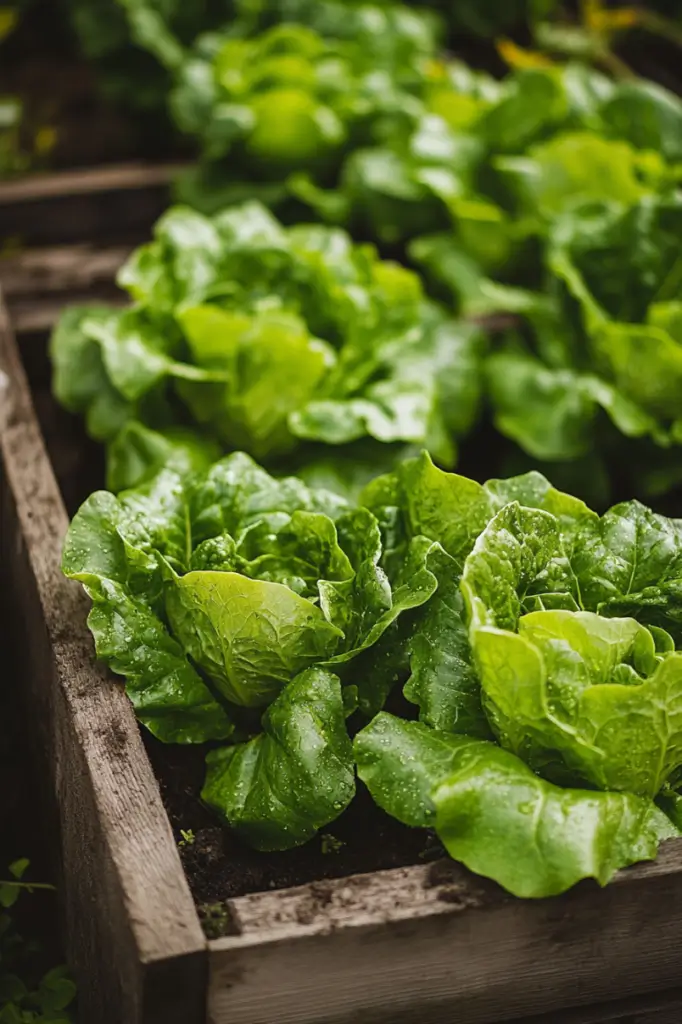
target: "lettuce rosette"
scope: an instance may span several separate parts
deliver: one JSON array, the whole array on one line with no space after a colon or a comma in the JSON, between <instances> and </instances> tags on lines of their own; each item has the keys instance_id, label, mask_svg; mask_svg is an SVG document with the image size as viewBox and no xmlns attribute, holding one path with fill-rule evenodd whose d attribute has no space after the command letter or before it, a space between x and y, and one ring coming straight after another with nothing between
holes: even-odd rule
<instances>
[{"instance_id":1,"label":"lettuce rosette","mask_svg":"<svg viewBox=\"0 0 682 1024\"><path fill-rule=\"evenodd\" d=\"M613 83L594 71L573 66L517 72L507 80L507 94L483 116L474 131L489 138L478 195L454 193L454 229L414 240L410 250L430 278L451 291L465 316L511 315L514 328L497 331L486 366L487 393L496 427L534 459L553 463L590 458L592 474L630 477L629 490L641 493L664 491L675 481L675 456L668 457L664 450L679 443L675 316L679 287L677 268L682 102L667 91L649 82ZM517 145L504 137L504 123L514 127L523 109L528 136ZM547 101L529 105L534 90Z\"/></svg>"},{"instance_id":2,"label":"lettuce rosette","mask_svg":"<svg viewBox=\"0 0 682 1024\"><path fill-rule=\"evenodd\" d=\"M199 33L188 48L174 35L172 27L139 0L120 0L127 9L131 30L141 48L151 51L170 74L174 84L169 96L170 111L180 130L198 139L203 163L180 178L181 199L209 212L242 194L277 205L288 198L284 180L289 173L310 173L319 184L333 184L348 153L354 148L379 141L387 132L405 134L419 110L418 99L431 59L437 51L440 23L434 12L388 2L361 3L332 0L277 0L273 3L236 2L236 16L219 31Z\"/></svg>"},{"instance_id":3,"label":"lettuce rosette","mask_svg":"<svg viewBox=\"0 0 682 1024\"><path fill-rule=\"evenodd\" d=\"M406 548L402 564L389 574L381 567L382 545L379 524L369 509L354 507L330 492L311 490L295 478L274 479L245 455L237 452L205 470L186 474L167 468L142 486L123 493L96 492L82 506L70 526L63 552L63 572L82 583L93 602L88 621L99 657L126 680L126 690L140 721L160 740L169 743L212 743L203 799L238 833L259 849L281 849L299 845L342 812L354 795L354 765L346 718L357 705L356 679L362 662L404 615L424 604L436 590L438 580L427 563L440 546L417 536Z\"/></svg>"},{"instance_id":4,"label":"lettuce rosette","mask_svg":"<svg viewBox=\"0 0 682 1024\"><path fill-rule=\"evenodd\" d=\"M593 475L626 477L633 458L642 472L629 486L643 493L665 490L676 481L675 456L668 458L663 450L679 443L675 311L678 293L676 222L682 154L682 102L664 89L650 82L616 82L580 64L516 70L500 82L453 62L435 61L422 96L422 111L409 135L385 137L380 146L358 149L349 157L336 190L300 189L321 218L339 216L385 243L404 242L432 292L449 298L464 318L483 319L494 335L486 365L487 394L496 428L535 460L554 463L591 458Z\"/></svg>"},{"instance_id":5,"label":"lettuce rosette","mask_svg":"<svg viewBox=\"0 0 682 1024\"><path fill-rule=\"evenodd\" d=\"M337 456L352 453L356 441L378 442L362 451L372 473L408 444L425 445L446 466L456 458L456 438L468 432L476 416L480 391L481 333L450 319L438 305L425 298L418 276L397 264L379 259L372 247L353 244L344 231L312 224L286 229L259 203L247 203L209 219L185 208L172 208L157 224L154 241L138 249L118 277L135 302L131 308L84 307L67 310L53 336L54 393L67 409L84 415L90 435L109 444L109 485L114 491L136 484L143 474L167 463L161 453L170 445L177 453L188 440L214 458L216 450L245 450L263 462L312 461L330 448ZM139 423L158 434L155 444L140 443Z\"/></svg>"},{"instance_id":6,"label":"lettuce rosette","mask_svg":"<svg viewBox=\"0 0 682 1024\"><path fill-rule=\"evenodd\" d=\"M620 866L655 856L659 840L679 834L664 808L674 817L682 774L682 594L682 521L666 519L634 501L616 506L600 518L579 501L554 489L537 473L484 485L438 470L425 455L370 485L363 499L383 525L387 564L420 535L440 544L437 591L399 638L408 678L403 693L418 709L419 721L406 721L382 711L354 739L358 772L379 806L409 826L435 828L449 853L477 873L493 878L515 895L536 897L560 893L585 876L605 884ZM388 690L369 686L364 699L379 707Z\"/></svg>"}]
</instances>

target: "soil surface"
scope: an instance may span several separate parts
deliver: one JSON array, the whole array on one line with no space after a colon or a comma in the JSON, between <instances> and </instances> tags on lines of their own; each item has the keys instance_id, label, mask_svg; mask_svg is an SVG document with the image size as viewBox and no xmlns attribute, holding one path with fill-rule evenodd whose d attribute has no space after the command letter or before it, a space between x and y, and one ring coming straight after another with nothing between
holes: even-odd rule
<instances>
[{"instance_id":1,"label":"soil surface","mask_svg":"<svg viewBox=\"0 0 682 1024\"><path fill-rule=\"evenodd\" d=\"M405 827L378 809L360 783L356 797L348 809L310 842L294 850L271 853L260 853L241 843L229 829L221 828L213 814L200 803L199 794L203 782L205 749L162 745L145 735L145 743L161 788L162 797L177 838L184 867L197 905L209 911L212 904L248 893L305 884L309 882L419 863L443 856L443 848L432 833ZM189 842L183 840L182 831L192 834Z\"/></svg>"}]
</instances>

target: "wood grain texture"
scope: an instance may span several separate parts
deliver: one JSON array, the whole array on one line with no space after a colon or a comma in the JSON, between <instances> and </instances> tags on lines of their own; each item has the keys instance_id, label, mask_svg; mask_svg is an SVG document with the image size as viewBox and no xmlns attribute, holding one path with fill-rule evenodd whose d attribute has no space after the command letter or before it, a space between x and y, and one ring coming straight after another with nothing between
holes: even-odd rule
<instances>
[{"instance_id":1,"label":"wood grain texture","mask_svg":"<svg viewBox=\"0 0 682 1024\"><path fill-rule=\"evenodd\" d=\"M562 897L538 901L513 899L492 884L449 862L318 883L285 892L256 894L230 902L235 934L210 944L209 1024L271 1024L271 992L277 992L277 1024L439 1024L488 1024L545 1013L547 1022L561 1021L560 1012L567 1006L594 1007L565 1018L567 1023L602 1020L598 1004L670 988L682 978L682 839L665 844L656 862L623 871L604 891L593 883L583 883Z\"/></svg>"},{"instance_id":2,"label":"wood grain texture","mask_svg":"<svg viewBox=\"0 0 682 1024\"><path fill-rule=\"evenodd\" d=\"M37 174L0 184L0 222L3 238L14 238L23 246L59 245L89 241L106 242L130 240L136 242L146 237L153 223L170 204L172 181L182 165L161 165L130 164L48 174Z\"/></svg>"},{"instance_id":3,"label":"wood grain texture","mask_svg":"<svg viewBox=\"0 0 682 1024\"><path fill-rule=\"evenodd\" d=\"M0 287L3 291L15 335L20 340L25 335L48 331L53 328L63 310L74 305L103 302L113 306L121 306L128 301L127 296L115 284L118 271L135 247L131 244L104 246L89 244L77 244L69 246L45 247L26 250L0 260Z\"/></svg>"},{"instance_id":4,"label":"wood grain texture","mask_svg":"<svg viewBox=\"0 0 682 1024\"><path fill-rule=\"evenodd\" d=\"M104 246L83 243L67 246L58 246L29 249L0 259L0 285L10 309L10 319L15 330L16 326L11 312L11 301L17 297L32 298L46 294L58 295L62 293L95 288L103 283L110 284L114 282L117 272L133 250L133 245Z\"/></svg>"},{"instance_id":5,"label":"wood grain texture","mask_svg":"<svg viewBox=\"0 0 682 1024\"><path fill-rule=\"evenodd\" d=\"M49 777L59 815L59 861L68 953L77 973L84 1024L197 1024L204 1020L206 946L156 783L130 705L121 687L95 663L91 639L86 628L87 600L81 588L65 579L60 570L61 545L67 525L66 513L43 444L6 312L0 298L0 434L3 565L17 608L17 625L24 633L28 711L35 722L43 772Z\"/></svg>"},{"instance_id":6,"label":"wood grain texture","mask_svg":"<svg viewBox=\"0 0 682 1024\"><path fill-rule=\"evenodd\" d=\"M31 202L47 198L66 198L71 196L115 191L128 191L158 186L168 186L175 174L187 165L182 163L165 164L151 164L131 162L100 167L44 173L32 173L20 178L0 183L0 206Z\"/></svg>"}]
</instances>

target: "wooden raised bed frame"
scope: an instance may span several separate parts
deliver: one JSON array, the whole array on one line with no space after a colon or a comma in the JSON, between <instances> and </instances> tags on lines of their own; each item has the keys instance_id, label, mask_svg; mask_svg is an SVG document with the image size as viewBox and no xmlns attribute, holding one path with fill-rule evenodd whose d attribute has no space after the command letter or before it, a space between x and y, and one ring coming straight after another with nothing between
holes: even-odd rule
<instances>
[{"instance_id":1,"label":"wooden raised bed frame","mask_svg":"<svg viewBox=\"0 0 682 1024\"><path fill-rule=\"evenodd\" d=\"M88 602L81 588L60 574L60 548L69 520L43 441L8 311L0 294L0 527L3 585L9 586L16 612L15 628L26 660L21 680L53 812L67 953L79 982L82 1024L480 1024L516 1020L548 1024L580 1024L619 1020L626 1024L678 1024L682 1019L682 839L665 844L657 861L622 871L605 890L586 882L560 898L520 902L450 861L386 871L230 899L231 935L211 942L204 938L156 782L133 713L120 685L96 662L85 622ZM35 266L50 261L44 253L21 257ZM14 296L23 291L15 276Z\"/></svg>"}]
</instances>

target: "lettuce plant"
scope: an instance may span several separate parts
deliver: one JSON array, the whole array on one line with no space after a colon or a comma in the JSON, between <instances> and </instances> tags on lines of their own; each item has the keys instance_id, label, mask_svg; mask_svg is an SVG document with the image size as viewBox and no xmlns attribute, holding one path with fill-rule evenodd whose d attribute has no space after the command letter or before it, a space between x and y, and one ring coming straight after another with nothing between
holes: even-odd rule
<instances>
[{"instance_id":1,"label":"lettuce plant","mask_svg":"<svg viewBox=\"0 0 682 1024\"><path fill-rule=\"evenodd\" d=\"M63 571L84 585L93 602L89 620L98 655L127 680L127 691L141 722L164 742L220 744L209 754L204 800L249 841L261 849L282 849L302 843L342 811L354 794L353 757L345 720L358 701L353 668L408 611L425 603L438 585L426 562L433 545L419 538L407 546L403 565L390 578L380 566L382 543L378 522L369 510L352 506L331 492L310 490L296 478L273 479L244 454L236 453L200 472L185 474L166 468L143 486L116 497L107 491L94 493L75 516L64 545Z\"/></svg>"},{"instance_id":2,"label":"lettuce plant","mask_svg":"<svg viewBox=\"0 0 682 1024\"><path fill-rule=\"evenodd\" d=\"M449 574L440 573L438 591L413 619L401 641L410 673L404 693L419 709L419 722L404 721L382 711L354 740L359 774L380 806L408 825L434 827L452 856L523 897L559 893L588 875L604 884L618 867L654 855L659 840L678 833L658 806L675 805L671 795L682 778L682 652L675 650L681 639L681 523L652 513L636 501L618 505L600 518L579 501L553 489L539 473L483 485L436 469L425 455L370 485L364 499L392 537L383 557L390 558L418 535L439 543L449 559ZM369 683L369 702L378 695ZM377 706L386 697L379 687Z\"/></svg>"},{"instance_id":3,"label":"lettuce plant","mask_svg":"<svg viewBox=\"0 0 682 1024\"><path fill-rule=\"evenodd\" d=\"M244 37L239 31L239 24L222 39L216 36L201 40L197 54L185 64L170 102L180 127L200 137L209 161L229 156L237 164L250 161L261 176L277 177L283 170L322 167L331 159L336 160L356 135L361 137L384 119L405 118L410 112L409 96L418 90L423 78L422 63L432 55L435 45L429 21L418 13L396 6L350 8L345 19L333 19L333 37L323 30L324 6L317 16L311 9L301 24L289 20Z\"/></svg>"},{"instance_id":4,"label":"lettuce plant","mask_svg":"<svg viewBox=\"0 0 682 1024\"><path fill-rule=\"evenodd\" d=\"M28 859L22 858L10 864L8 869L9 879L0 882L0 1021L5 1024L73 1024L75 1017L74 1001L77 990L65 966L56 966L44 973L40 970L41 948L33 939L24 936L18 931L12 908L23 893L32 893L38 890L52 890L54 886L44 883L33 883L26 880L26 873L30 865Z\"/></svg>"},{"instance_id":5,"label":"lettuce plant","mask_svg":"<svg viewBox=\"0 0 682 1024\"><path fill-rule=\"evenodd\" d=\"M667 218L674 220L682 158L682 105L677 97L649 81L614 80L582 64L556 65L547 60L516 69L500 81L441 55L438 28L425 9L397 5L279 0L274 4L243 0L229 29L201 37L190 51L164 31L152 31L136 0L125 0L140 42L153 49L174 75L173 114L180 127L200 140L204 163L181 192L190 204L208 209L256 196L287 219L305 213L403 253L422 271L429 291L454 306L465 319L484 319L494 333L484 374L489 410L497 429L533 460L553 464L582 460L596 484L590 497L604 505L611 491L647 494L664 492L681 479L675 450L682 435L676 422L677 346L672 303L677 301L673 232L660 228ZM462 5L444 12L450 23L460 17L471 31L483 31L499 18L489 5ZM504 18L544 24L550 3L506 4ZM615 288L628 272L633 308L612 309L597 293ZM409 441L426 444L441 462L453 464L439 441L422 429L409 431ZM236 436L230 442L268 460L269 448ZM289 428L311 440L329 442L293 417ZM649 247L655 248L657 266L647 266ZM634 247L643 255L629 263L625 254ZM644 289L650 296L644 305L634 299ZM585 301L602 319L585 316ZM585 277L581 265L587 260L595 271Z\"/></svg>"},{"instance_id":6,"label":"lettuce plant","mask_svg":"<svg viewBox=\"0 0 682 1024\"><path fill-rule=\"evenodd\" d=\"M629 486L641 493L664 490L679 478L675 455L665 451L678 443L675 305L679 297L675 221L678 197L682 108L679 99L653 83L634 81L616 83L580 64L516 70L500 83L452 62L433 62L420 113L409 136L386 136L380 145L358 149L347 160L335 190L321 190L310 177L292 184L321 217L343 218L385 242L406 242L411 260L422 268L430 290L449 296L466 318L486 318L491 325L502 314L515 320L513 328L497 329L486 366L486 389L495 426L535 460L558 463L590 457L594 473L616 477L634 461L640 468Z\"/></svg>"},{"instance_id":7,"label":"lettuce plant","mask_svg":"<svg viewBox=\"0 0 682 1024\"><path fill-rule=\"evenodd\" d=\"M678 98L649 82L613 83L593 71L571 65L565 68L532 69L513 73L503 84L499 99L487 100L465 132L452 137L477 139L484 147L474 172L438 180L453 227L412 241L409 251L433 283L451 291L465 316L512 314L519 326L498 333L486 365L487 392L497 428L537 460L557 462L599 456L614 477L633 459L642 465L630 486L641 493L664 490L675 481L675 456L667 457L664 450L678 444L675 310L679 295L676 237L682 106Z\"/></svg>"},{"instance_id":8,"label":"lettuce plant","mask_svg":"<svg viewBox=\"0 0 682 1024\"><path fill-rule=\"evenodd\" d=\"M64 7L82 54L96 65L99 86L108 98L139 113L148 112L158 115L163 112L172 82L166 68L144 51L147 47L138 45L154 38L157 45L154 55L158 57L162 51L169 58L169 50L163 46L166 37L170 38L172 52L193 40L198 34L228 23L234 15L233 0L195 0L190 4L177 0L66 0Z\"/></svg>"},{"instance_id":9,"label":"lettuce plant","mask_svg":"<svg viewBox=\"0 0 682 1024\"><path fill-rule=\"evenodd\" d=\"M408 126L415 112L414 104L430 58L434 55L440 24L433 12L378 0L368 3L310 0L236 0L233 19L221 26L208 18L190 18L196 28L193 45L175 31L174 23L158 10L158 0L117 0L126 11L133 36L141 49L150 51L171 76L170 109L178 128L200 140L203 165L183 178L182 199L204 210L212 210L235 194L257 194L275 203L285 194L279 183L288 171L311 171L325 183L332 182L349 149L390 129Z\"/></svg>"},{"instance_id":10,"label":"lettuce plant","mask_svg":"<svg viewBox=\"0 0 682 1024\"><path fill-rule=\"evenodd\" d=\"M90 435L110 443L109 483L115 490L134 484L144 473L146 459L153 468L168 459L168 448L187 444L187 428L194 427L193 458L199 449L243 449L261 460L282 462L332 445L335 452L351 451L354 442L369 438L392 450L408 444L425 444L446 465L456 458L456 438L467 432L476 416L480 389L481 334L473 328L451 320L438 305L424 297L418 275L394 263L379 260L373 247L354 245L341 229L303 225L286 229L263 207L253 202L229 209L211 220L185 208L172 208L158 223L153 242L137 250L118 277L136 303L123 311L99 307L68 310L56 330L52 343L55 395L68 409L85 415ZM155 429L158 438L137 428L136 423ZM369 453L370 470L382 464Z\"/></svg>"},{"instance_id":11,"label":"lettuce plant","mask_svg":"<svg viewBox=\"0 0 682 1024\"><path fill-rule=\"evenodd\" d=\"M93 602L89 620L98 655L122 676L140 721L164 743L210 743L203 801L257 849L286 849L303 843L340 814L353 798L355 768L379 806L409 826L435 828L450 855L523 897L557 894L587 876L605 884L618 867L655 856L658 842L675 835L682 771L682 526L631 501L600 516L535 473L483 485L436 468L426 453L369 484L359 505L291 477L274 479L241 452L200 470L164 469L144 484L118 496L102 491L90 496L73 520L62 555L65 574L83 583ZM381 709L398 681L420 720L402 719Z\"/></svg>"}]
</instances>

